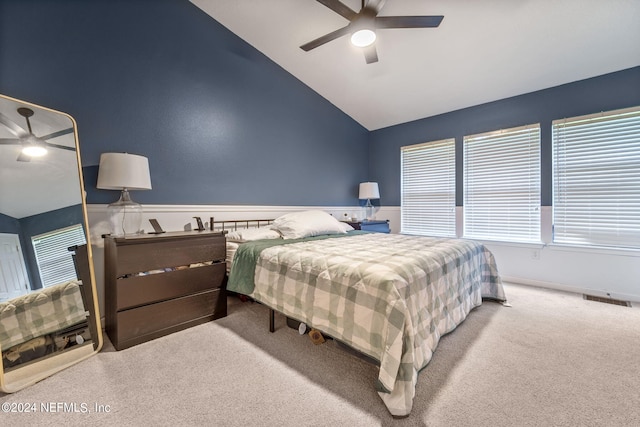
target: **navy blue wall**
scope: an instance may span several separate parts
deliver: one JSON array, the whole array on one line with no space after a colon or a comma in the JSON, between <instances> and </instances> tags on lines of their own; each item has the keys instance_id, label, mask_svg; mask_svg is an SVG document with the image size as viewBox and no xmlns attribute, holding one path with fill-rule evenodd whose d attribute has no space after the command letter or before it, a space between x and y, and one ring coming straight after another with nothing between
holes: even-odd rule
<instances>
[{"instance_id":1,"label":"navy blue wall","mask_svg":"<svg viewBox=\"0 0 640 427\"><path fill-rule=\"evenodd\" d=\"M630 69L481 105L370 132L370 179L379 182L382 205L400 205L400 150L402 146L450 138L456 138L456 184L457 190L456 204L462 207L462 139L466 135L536 123L541 124L541 204L549 207L552 203L552 173L551 124L552 120L640 105L640 66Z\"/></svg>"},{"instance_id":2,"label":"navy blue wall","mask_svg":"<svg viewBox=\"0 0 640 427\"><path fill-rule=\"evenodd\" d=\"M19 220L1 213L0 214L0 233L16 234L20 234L20 227Z\"/></svg>"},{"instance_id":3,"label":"navy blue wall","mask_svg":"<svg viewBox=\"0 0 640 427\"><path fill-rule=\"evenodd\" d=\"M69 113L78 124L88 203L110 203L118 198L116 191L95 190L99 153L110 151L135 153L149 157L153 190L133 192L132 197L141 203L180 204L351 205L357 203L357 183L367 180L367 155L357 156L352 153L366 153L368 132L330 103L186 0L56 0L0 0L0 93Z\"/></svg>"},{"instance_id":4,"label":"navy blue wall","mask_svg":"<svg viewBox=\"0 0 640 427\"><path fill-rule=\"evenodd\" d=\"M149 156L153 191L133 192L133 198L141 203L181 204L350 205L357 203L357 183L367 180L379 181L383 205L400 205L400 146L452 137L457 138L458 166L461 162L463 135L540 122L542 129L542 205L551 205L551 120L640 104L640 67L390 127L370 133L324 99L185 0L93 0L0 0L0 93L68 112L77 119L89 203L108 203L117 199L117 192L94 189L100 152L123 151ZM462 205L462 168L458 167L458 205Z\"/></svg>"}]
</instances>

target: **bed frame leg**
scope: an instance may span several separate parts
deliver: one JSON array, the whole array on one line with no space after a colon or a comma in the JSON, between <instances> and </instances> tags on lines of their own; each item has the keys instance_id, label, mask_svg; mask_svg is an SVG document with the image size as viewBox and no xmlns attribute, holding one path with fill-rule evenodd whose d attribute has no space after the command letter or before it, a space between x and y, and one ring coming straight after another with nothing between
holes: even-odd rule
<instances>
[{"instance_id":1,"label":"bed frame leg","mask_svg":"<svg viewBox=\"0 0 640 427\"><path fill-rule=\"evenodd\" d=\"M270 309L269 312L269 330L272 334L275 330L274 323L274 315L275 311L272 309Z\"/></svg>"}]
</instances>

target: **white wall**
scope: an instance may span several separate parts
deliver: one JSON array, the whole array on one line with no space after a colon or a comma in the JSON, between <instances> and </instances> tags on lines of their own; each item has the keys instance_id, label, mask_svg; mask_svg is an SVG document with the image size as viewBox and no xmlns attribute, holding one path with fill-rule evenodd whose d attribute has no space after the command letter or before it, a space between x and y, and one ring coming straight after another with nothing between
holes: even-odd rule
<instances>
[{"instance_id":1,"label":"white wall","mask_svg":"<svg viewBox=\"0 0 640 427\"><path fill-rule=\"evenodd\" d=\"M146 231L153 230L147 219L156 218L165 231L183 231L197 228L196 221L193 217L199 215L207 228L210 217L214 217L214 221L227 220L250 219L272 219L289 212L310 209L321 209L331 214L338 219L344 219L345 213L349 216L364 214L364 210L356 206L334 207L276 206L180 205L144 205L143 223L142 228ZM87 209L94 264L94 269L101 313L104 317L104 246L102 235L110 233L107 212L107 205L89 204Z\"/></svg>"},{"instance_id":2,"label":"white wall","mask_svg":"<svg viewBox=\"0 0 640 427\"><path fill-rule=\"evenodd\" d=\"M500 274L504 281L544 287L617 299L640 302L640 251L607 249L593 249L562 246L549 243L533 244L524 244L493 242L483 242L495 256ZM400 207L382 207L378 213L376 218L385 218L391 221L392 232L400 232ZM541 214L542 239L546 242L551 242L551 232L550 209L545 207ZM460 229L462 215L458 207L457 214Z\"/></svg>"},{"instance_id":3,"label":"white wall","mask_svg":"<svg viewBox=\"0 0 640 427\"><path fill-rule=\"evenodd\" d=\"M640 302L640 251L599 250L565 247L547 244L536 245L492 242L484 242L495 256L500 274L505 281L612 298ZM256 219L271 219L292 211L308 209L323 209L340 220L346 214L362 213L361 209L355 206L331 207L280 206L164 205L144 205L143 228L148 231L152 229L148 222L148 218L156 218L166 231L176 231L196 228L194 216L199 216L206 222L212 216L217 220ZM104 313L104 249L102 235L109 233L109 226L106 205L88 205L88 216L96 279L101 312ZM400 232L400 207L383 207L377 208L376 219L389 219L392 233ZM543 220L543 228L548 220Z\"/></svg>"}]
</instances>

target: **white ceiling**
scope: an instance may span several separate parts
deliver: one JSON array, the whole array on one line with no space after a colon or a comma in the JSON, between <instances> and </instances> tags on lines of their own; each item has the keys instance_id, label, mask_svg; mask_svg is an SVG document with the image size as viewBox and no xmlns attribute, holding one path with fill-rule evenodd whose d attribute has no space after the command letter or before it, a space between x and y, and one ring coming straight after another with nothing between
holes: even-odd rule
<instances>
[{"instance_id":1,"label":"white ceiling","mask_svg":"<svg viewBox=\"0 0 640 427\"><path fill-rule=\"evenodd\" d=\"M300 45L346 25L348 21L314 0L190 0L197 6L339 108L366 128L372 130L608 73L640 65L640 0L387 0L379 16L410 15L445 15L440 27L433 29L379 29L376 44L379 62L366 65L362 52L351 45L347 35L307 52L300 50ZM359 11L361 0L343 0L352 10Z\"/></svg>"},{"instance_id":2,"label":"white ceiling","mask_svg":"<svg viewBox=\"0 0 640 427\"><path fill-rule=\"evenodd\" d=\"M19 219L29 216L82 203L81 199L76 152L49 147L46 157L34 158L29 162L17 161L22 147L18 145L0 145L0 213ZM33 132L37 137L73 127L73 123L66 115L38 108L30 104L23 103L0 97L0 113L27 132L26 120L16 112L18 107L28 107L35 111L30 119ZM73 133L48 140L48 142L75 148L75 138ZM0 123L0 139L17 137L7 127Z\"/></svg>"}]
</instances>

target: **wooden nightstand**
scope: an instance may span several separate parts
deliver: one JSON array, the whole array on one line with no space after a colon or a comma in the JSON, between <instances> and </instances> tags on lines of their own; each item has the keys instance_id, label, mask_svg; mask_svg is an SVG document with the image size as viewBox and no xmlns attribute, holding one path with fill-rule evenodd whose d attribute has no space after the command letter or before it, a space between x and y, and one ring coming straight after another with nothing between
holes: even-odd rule
<instances>
[{"instance_id":1,"label":"wooden nightstand","mask_svg":"<svg viewBox=\"0 0 640 427\"><path fill-rule=\"evenodd\" d=\"M344 221L357 230L369 231L376 232L386 233L390 233L389 220L373 220L369 221Z\"/></svg>"},{"instance_id":2,"label":"wooden nightstand","mask_svg":"<svg viewBox=\"0 0 640 427\"><path fill-rule=\"evenodd\" d=\"M192 232L171 232L157 235L105 236L105 327L111 341L116 349L120 350L202 323L226 316L227 312L226 297L226 239L223 233L206 231Z\"/></svg>"}]
</instances>

